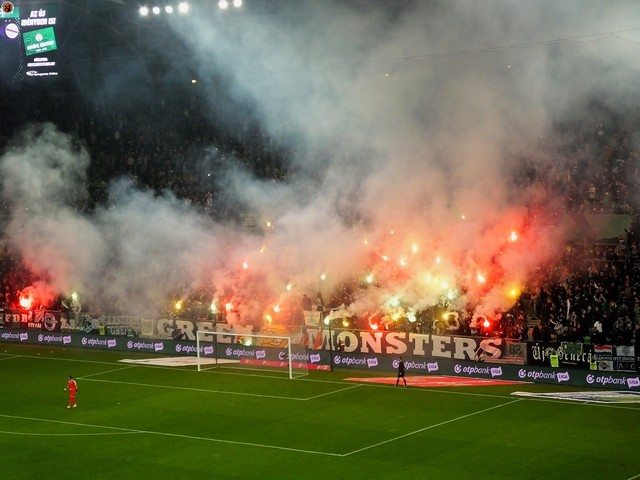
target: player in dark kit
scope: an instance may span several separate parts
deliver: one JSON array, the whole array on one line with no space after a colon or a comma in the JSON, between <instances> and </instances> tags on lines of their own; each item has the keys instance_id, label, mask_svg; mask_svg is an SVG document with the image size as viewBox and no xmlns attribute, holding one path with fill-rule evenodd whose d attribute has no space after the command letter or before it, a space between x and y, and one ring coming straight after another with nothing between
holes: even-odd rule
<instances>
[{"instance_id":1,"label":"player in dark kit","mask_svg":"<svg viewBox=\"0 0 640 480\"><path fill-rule=\"evenodd\" d=\"M398 359L398 373L396 382L395 386L397 387L401 378L403 378L402 379L406 388L407 384L405 376L405 365L403 360L401 356Z\"/></svg>"}]
</instances>

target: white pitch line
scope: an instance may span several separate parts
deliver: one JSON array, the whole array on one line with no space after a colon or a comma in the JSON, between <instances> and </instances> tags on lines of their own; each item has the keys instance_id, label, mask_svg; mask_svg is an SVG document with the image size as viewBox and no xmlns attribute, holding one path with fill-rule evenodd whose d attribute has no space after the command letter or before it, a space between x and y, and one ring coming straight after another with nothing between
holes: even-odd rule
<instances>
[{"instance_id":1,"label":"white pitch line","mask_svg":"<svg viewBox=\"0 0 640 480\"><path fill-rule=\"evenodd\" d=\"M138 431L141 433L173 437L186 439L208 441L213 442L230 444L263 448L273 449L293 452L336 457L342 457L345 455L342 454L294 448L248 442L237 441L217 439L213 438L179 434L173 434L164 432L142 431Z\"/></svg>"},{"instance_id":2,"label":"white pitch line","mask_svg":"<svg viewBox=\"0 0 640 480\"><path fill-rule=\"evenodd\" d=\"M303 401L307 398L288 397L268 395L239 392L235 392L196 388L190 387L183 387L167 385L150 384L131 382L117 381L98 379L90 378L86 378L85 381L99 382L117 384L131 385L136 386L158 388L181 390L190 391L221 394L245 396L263 398L267 398L283 400Z\"/></svg>"},{"instance_id":3,"label":"white pitch line","mask_svg":"<svg viewBox=\"0 0 640 480\"><path fill-rule=\"evenodd\" d=\"M359 384L313 396L305 398L287 397L271 396L256 394L243 393L223 391L185 387L166 386L151 384L144 384L130 383L130 384L156 387L163 388L171 388L207 392L240 395L265 397L269 398L293 400L298 401L306 401L334 394L340 392L361 387L364 385ZM89 378L92 377L133 368L136 366L132 366L124 367L82 376L77 378L77 380L99 381L107 383L128 383L126 382Z\"/></svg>"},{"instance_id":4,"label":"white pitch line","mask_svg":"<svg viewBox=\"0 0 640 480\"><path fill-rule=\"evenodd\" d=\"M324 393L306 398L303 400L308 401L306 400L311 400L341 392L352 389L361 387L364 385L356 385L352 386Z\"/></svg>"},{"instance_id":5,"label":"white pitch line","mask_svg":"<svg viewBox=\"0 0 640 480\"><path fill-rule=\"evenodd\" d=\"M266 395L234 392L192 388L188 387L183 387L167 386L152 384L145 384L131 383L119 381L97 379L91 378L96 376L119 371L134 368L134 366L130 366L126 367L120 368L83 376L76 379L79 380L98 381L108 383L122 383L134 385L146 386L164 388L189 390L206 392L239 395L264 397L278 399L282 399L298 401L306 401L334 394L340 392L357 388L362 387L362 384L354 385L344 388L305 398L272 396Z\"/></svg>"},{"instance_id":6,"label":"white pitch line","mask_svg":"<svg viewBox=\"0 0 640 480\"><path fill-rule=\"evenodd\" d=\"M523 398L502 404L484 409L464 415L419 429L378 443L374 444L343 454L343 456L348 456L354 454L396 441L428 430L464 419L473 416L513 404L523 400Z\"/></svg>"},{"instance_id":7,"label":"white pitch line","mask_svg":"<svg viewBox=\"0 0 640 480\"><path fill-rule=\"evenodd\" d=\"M618 409L634 411L640 412L640 408L636 407L626 406L623 404L617 404L597 403L586 401L578 401L567 399L566 400L560 399L549 398L539 397L522 397L523 400L543 402L556 403L567 405L572 405L584 407L593 407L613 409Z\"/></svg>"},{"instance_id":8,"label":"white pitch line","mask_svg":"<svg viewBox=\"0 0 640 480\"><path fill-rule=\"evenodd\" d=\"M37 359L61 361L106 365L120 365L123 363L119 361L112 362L91 360L64 358L35 355L16 355L11 358L20 358ZM224 368L231 369L231 367L222 367L204 370L197 373L207 373L221 375L228 375L284 380L289 381L288 376L281 375L277 376L273 375L261 375L246 373L240 373L225 371L221 371L220 368ZM144 368L159 369L170 370L174 372L179 371L196 373L195 368L189 369L183 367L154 365L146 364L132 364L132 366ZM328 381L299 378L295 381L309 381L317 383L327 383L344 384L344 382L338 381ZM9 355L7 354L0 354L1 355Z\"/></svg>"},{"instance_id":9,"label":"white pitch line","mask_svg":"<svg viewBox=\"0 0 640 480\"><path fill-rule=\"evenodd\" d=\"M105 374L129 369L133 368L133 366L126 366L128 367L123 367L106 371L96 373L82 376L81 377L77 377L77 380L85 380L89 378L90 377L92 377Z\"/></svg>"},{"instance_id":10,"label":"white pitch line","mask_svg":"<svg viewBox=\"0 0 640 480\"><path fill-rule=\"evenodd\" d=\"M73 422L40 418L20 416L3 414L0 414L0 417L5 418L22 420L35 421L68 425L96 428L120 431L125 432L134 432L139 433L139 431L132 429L117 427L98 425Z\"/></svg>"},{"instance_id":11,"label":"white pitch line","mask_svg":"<svg viewBox=\"0 0 640 480\"><path fill-rule=\"evenodd\" d=\"M113 430L128 433L145 434L204 441L228 444L263 448L318 455L337 457L341 457L344 455L335 453L301 449L272 445L212 438L181 434L134 429L81 423L56 420L0 414L0 417L22 420L36 421L94 428L99 428Z\"/></svg>"},{"instance_id":12,"label":"white pitch line","mask_svg":"<svg viewBox=\"0 0 640 480\"><path fill-rule=\"evenodd\" d=\"M633 480L639 478L640 478L640 474L638 474L632 477L630 477L627 479L625 480Z\"/></svg>"},{"instance_id":13,"label":"white pitch line","mask_svg":"<svg viewBox=\"0 0 640 480\"><path fill-rule=\"evenodd\" d=\"M4 360L8 360L16 358L20 358L20 356L16 355L12 355L14 356L8 356L5 358L0 358L0 361Z\"/></svg>"},{"instance_id":14,"label":"white pitch line","mask_svg":"<svg viewBox=\"0 0 640 480\"><path fill-rule=\"evenodd\" d=\"M0 430L0 434L16 435L23 436L40 436L63 437L86 436L102 436L125 435L129 435L138 434L142 432L130 431L132 432L115 432L93 433L36 433L22 432L8 431Z\"/></svg>"}]
</instances>

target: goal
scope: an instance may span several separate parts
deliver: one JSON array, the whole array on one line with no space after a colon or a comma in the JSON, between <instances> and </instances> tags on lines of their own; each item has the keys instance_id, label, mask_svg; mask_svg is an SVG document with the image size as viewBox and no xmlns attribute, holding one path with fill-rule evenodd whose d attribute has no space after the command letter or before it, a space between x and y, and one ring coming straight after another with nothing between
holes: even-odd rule
<instances>
[{"instance_id":1,"label":"goal","mask_svg":"<svg viewBox=\"0 0 640 480\"><path fill-rule=\"evenodd\" d=\"M308 356L305 345L295 341L294 337L288 336L223 332L207 330L198 330L196 334L196 344L197 366L198 371L221 367L230 367L280 372L292 379L308 375Z\"/></svg>"}]
</instances>

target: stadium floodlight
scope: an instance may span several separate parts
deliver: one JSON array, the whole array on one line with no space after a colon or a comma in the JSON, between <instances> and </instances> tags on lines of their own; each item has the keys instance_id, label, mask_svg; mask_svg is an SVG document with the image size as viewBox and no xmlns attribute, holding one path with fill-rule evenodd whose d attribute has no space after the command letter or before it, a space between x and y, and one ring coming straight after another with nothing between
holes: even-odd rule
<instances>
[{"instance_id":1,"label":"stadium floodlight","mask_svg":"<svg viewBox=\"0 0 640 480\"><path fill-rule=\"evenodd\" d=\"M233 0L233 3L234 7L239 8L243 5L243 1L241 0Z\"/></svg>"},{"instance_id":2,"label":"stadium floodlight","mask_svg":"<svg viewBox=\"0 0 640 480\"><path fill-rule=\"evenodd\" d=\"M224 10L228 8L229 4L227 0L220 0L218 3L219 8Z\"/></svg>"},{"instance_id":3,"label":"stadium floodlight","mask_svg":"<svg viewBox=\"0 0 640 480\"><path fill-rule=\"evenodd\" d=\"M147 16L149 13L149 8L145 6L142 6L139 10L140 15L143 16Z\"/></svg>"},{"instance_id":4,"label":"stadium floodlight","mask_svg":"<svg viewBox=\"0 0 640 480\"><path fill-rule=\"evenodd\" d=\"M172 14L173 12L173 6L169 5L165 6L165 12L168 14Z\"/></svg>"},{"instance_id":5,"label":"stadium floodlight","mask_svg":"<svg viewBox=\"0 0 640 480\"><path fill-rule=\"evenodd\" d=\"M161 11L160 7L156 6L155 5L152 9L152 11L155 15L159 15Z\"/></svg>"},{"instance_id":6,"label":"stadium floodlight","mask_svg":"<svg viewBox=\"0 0 640 480\"><path fill-rule=\"evenodd\" d=\"M239 369L245 368L260 369L273 373L279 372L292 379L308 375L308 355L302 337L298 334L291 336L283 336L241 333L221 332L210 330L197 330L196 335L196 357L197 371L203 371L223 366Z\"/></svg>"},{"instance_id":7,"label":"stadium floodlight","mask_svg":"<svg viewBox=\"0 0 640 480\"><path fill-rule=\"evenodd\" d=\"M186 14L189 10L189 4L186 2L181 2L178 7L178 11L183 14Z\"/></svg>"}]
</instances>

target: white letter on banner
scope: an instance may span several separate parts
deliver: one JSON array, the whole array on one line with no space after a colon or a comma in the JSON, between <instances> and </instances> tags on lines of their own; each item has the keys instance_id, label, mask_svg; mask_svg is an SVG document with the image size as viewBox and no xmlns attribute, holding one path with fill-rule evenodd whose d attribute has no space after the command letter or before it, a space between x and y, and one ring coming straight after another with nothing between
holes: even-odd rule
<instances>
[{"instance_id":1,"label":"white letter on banner","mask_svg":"<svg viewBox=\"0 0 640 480\"><path fill-rule=\"evenodd\" d=\"M382 342L381 344L382 336L382 332L375 332L373 335L369 332L361 332L361 338L362 342L361 353L369 353L369 347L373 348L373 353L382 354Z\"/></svg>"},{"instance_id":2,"label":"white letter on banner","mask_svg":"<svg viewBox=\"0 0 640 480\"><path fill-rule=\"evenodd\" d=\"M337 337L337 341L342 340L345 345L344 352L350 353L356 351L359 346L358 338L355 334L351 332L347 332L343 331Z\"/></svg>"},{"instance_id":3,"label":"white letter on banner","mask_svg":"<svg viewBox=\"0 0 640 480\"><path fill-rule=\"evenodd\" d=\"M454 353L453 358L461 360L472 360L475 358L476 344L475 340L471 338L459 337L454 337Z\"/></svg>"},{"instance_id":4,"label":"white letter on banner","mask_svg":"<svg viewBox=\"0 0 640 480\"><path fill-rule=\"evenodd\" d=\"M409 342L414 344L413 355L426 355L424 346L429 343L429 335L409 333Z\"/></svg>"},{"instance_id":5,"label":"white letter on banner","mask_svg":"<svg viewBox=\"0 0 640 480\"><path fill-rule=\"evenodd\" d=\"M451 352L450 352L444 348L448 347L451 341L451 337L440 336L436 335L432 335L432 341L433 347L432 356L436 357L451 358Z\"/></svg>"},{"instance_id":6,"label":"white letter on banner","mask_svg":"<svg viewBox=\"0 0 640 480\"><path fill-rule=\"evenodd\" d=\"M486 352L491 359L500 358L502 353L500 347L502 345L502 341L501 337L496 339L492 339L482 340L480 344L480 348Z\"/></svg>"},{"instance_id":7,"label":"white letter on banner","mask_svg":"<svg viewBox=\"0 0 640 480\"><path fill-rule=\"evenodd\" d=\"M386 335L385 339L388 345L386 348L386 354L402 354L407 352L406 333L391 332Z\"/></svg>"}]
</instances>

